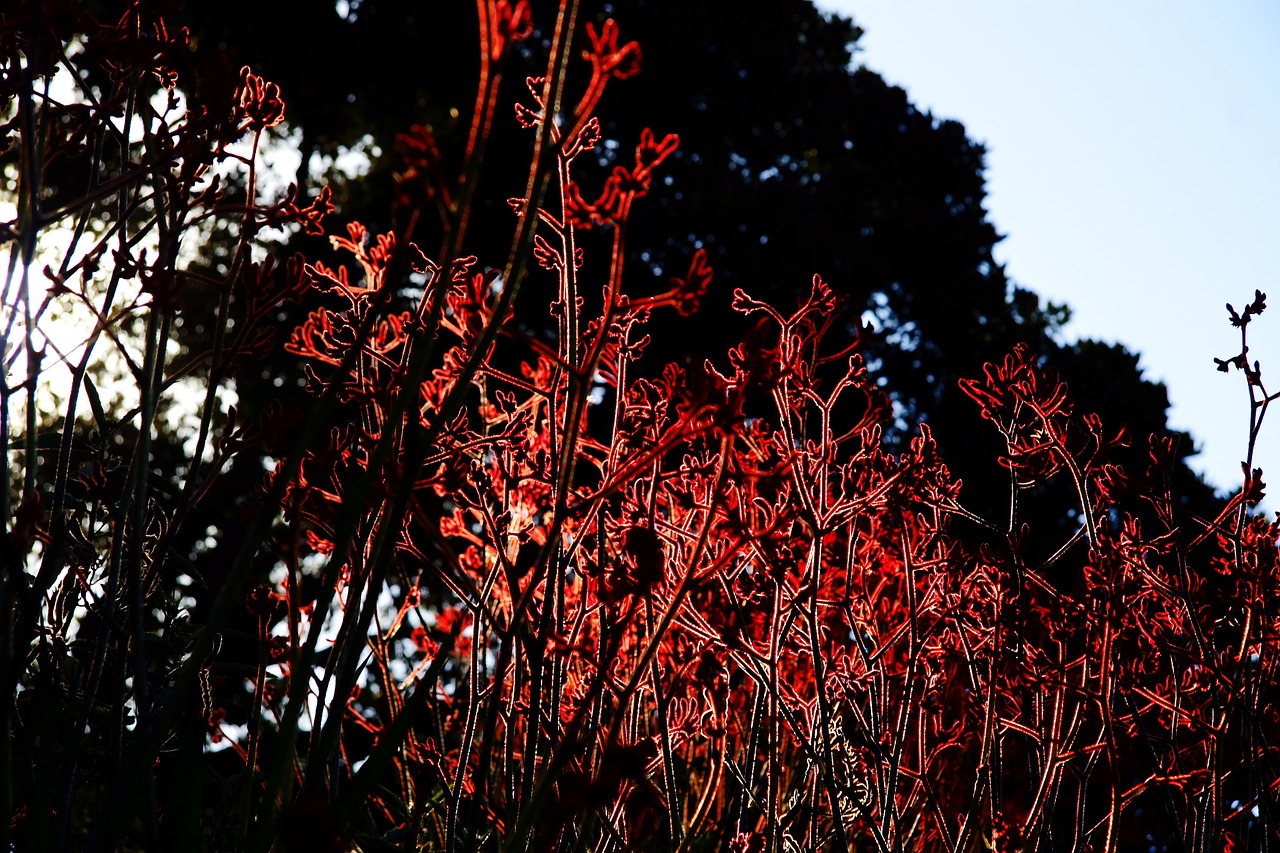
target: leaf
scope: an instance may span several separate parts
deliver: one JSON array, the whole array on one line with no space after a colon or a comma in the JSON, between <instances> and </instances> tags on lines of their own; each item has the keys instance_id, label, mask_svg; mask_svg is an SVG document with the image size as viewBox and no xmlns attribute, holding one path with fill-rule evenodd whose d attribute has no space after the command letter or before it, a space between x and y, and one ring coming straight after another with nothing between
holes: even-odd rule
<instances>
[{"instance_id":1,"label":"leaf","mask_svg":"<svg viewBox=\"0 0 1280 853\"><path fill-rule=\"evenodd\" d=\"M86 392L100 435L104 437L108 434L109 426L98 392L91 378L86 374L84 378Z\"/></svg>"}]
</instances>

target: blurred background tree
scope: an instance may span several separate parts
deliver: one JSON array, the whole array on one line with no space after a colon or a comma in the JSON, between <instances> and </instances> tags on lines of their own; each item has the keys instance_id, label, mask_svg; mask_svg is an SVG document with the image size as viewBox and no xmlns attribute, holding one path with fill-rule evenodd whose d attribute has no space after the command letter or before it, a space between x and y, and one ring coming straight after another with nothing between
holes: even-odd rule
<instances>
[{"instance_id":1,"label":"blurred background tree","mask_svg":"<svg viewBox=\"0 0 1280 853\"><path fill-rule=\"evenodd\" d=\"M784 304L818 273L848 298L850 328L863 318L876 329L867 349L871 364L896 403L891 438L902 441L920 420L930 422L951 464L967 482L966 500L979 512L1002 518L1007 484L989 462L1000 445L955 385L1023 340L1062 373L1085 408L1100 413L1109 429L1126 428L1134 460L1145 457L1147 435L1169 433L1165 386L1143 379L1136 355L1119 345L1068 340L1060 333L1070 311L1009 280L991 252L1001 238L984 211L984 149L957 123L915 108L906 93L855 61L859 30L854 21L820 12L808 0L784 0L745 11L731 2L684 3L671 0L619 0L583 10L588 19L614 18L643 47L642 72L609 92L602 165L627 152L643 126L680 134L682 145L650 207L634 219L628 239L632 281L661 289L669 276L682 274L696 248L705 248L717 277L696 317L671 322L649 349L648 364L720 358L745 330L728 306L733 288L743 285ZM184 16L200 53L234 68L246 63L282 86L301 159L296 181L314 193L310 164L329 165L323 180L337 184L340 213L380 230L396 226L388 217L400 165L395 138L416 124L430 127L445 158L460 156L473 95L475 11L467 3L426 10L411 0L353 0L336 4L231 2L189 5ZM501 262L506 230L510 214L500 200L519 191L521 158L504 156L529 144L510 117L499 114L484 180L487 190L466 248L487 263ZM1174 492L1195 512L1208 512L1214 493L1184 463L1195 452L1192 437L1179 432ZM373 154L367 177L344 182L333 156L354 146ZM513 104L537 61L505 74ZM548 39L552 7L534 10L541 41ZM1059 502L1038 502L1066 515L1075 495L1065 489ZM526 58L545 51L537 37L522 45Z\"/></svg>"}]
</instances>

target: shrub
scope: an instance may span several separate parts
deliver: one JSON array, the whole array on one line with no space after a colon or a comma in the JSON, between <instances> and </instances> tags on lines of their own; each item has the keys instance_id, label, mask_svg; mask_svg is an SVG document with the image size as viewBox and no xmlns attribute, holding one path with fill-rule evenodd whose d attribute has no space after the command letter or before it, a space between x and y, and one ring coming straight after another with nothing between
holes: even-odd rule
<instances>
[{"instance_id":1,"label":"shrub","mask_svg":"<svg viewBox=\"0 0 1280 853\"><path fill-rule=\"evenodd\" d=\"M722 362L642 374L636 360L671 313L688 315L717 294L703 251L660 294L632 295L623 284L627 222L679 140L648 129L602 179L589 169L603 135L596 114L605 88L640 71L641 51L612 21L577 32L577 2L560 5L545 75L530 79L514 118L533 139L528 183L512 204L511 252L498 268L464 253L486 145L504 111L499 83L512 46L533 31L528 4L483 0L477 102L456 178L429 128L405 132L398 190L404 228L376 235L354 221L330 238L336 257L279 262L268 229L324 233L332 196L269 198L260 188L259 145L286 114L280 91L245 68L238 78L192 69L184 35L140 3L109 25L58 10L6 20L4 93L17 191L6 292L4 425L19 471L5 493L4 796L12 815L2 843L24 849L466 849L889 850L1216 849L1253 845L1273 832L1277 772L1277 525L1255 511L1264 483L1249 461L1270 396L1247 356L1247 327L1266 307L1262 293L1230 319L1241 329L1241 353L1219 364L1245 373L1252 407L1245 487L1212 520L1185 516L1170 490L1171 442L1153 435L1145 470L1121 469L1111 451L1133 440L1073 406L1069 389L1025 346L961 386L1004 439L1010 513L996 522L970 512L926 425L903 453L889 453L881 438L892 404L868 374L838 295L819 278L791 312L734 292L733 308L759 322ZM302 419L282 407L248 416L225 404L239 375L280 347L303 366L312 401ZM1053 477L1070 480L1079 497L1075 536L1052 544L1020 520L1020 503ZM90 317L86 339L69 348L45 321L60 310ZM220 486L249 461L270 468L255 490ZM441 249L424 251L424 211L439 214ZM527 277L554 282L550 304L529 303ZM199 324L207 346L180 342L178 328ZM574 50L586 58L586 81L570 86Z\"/></svg>"}]
</instances>

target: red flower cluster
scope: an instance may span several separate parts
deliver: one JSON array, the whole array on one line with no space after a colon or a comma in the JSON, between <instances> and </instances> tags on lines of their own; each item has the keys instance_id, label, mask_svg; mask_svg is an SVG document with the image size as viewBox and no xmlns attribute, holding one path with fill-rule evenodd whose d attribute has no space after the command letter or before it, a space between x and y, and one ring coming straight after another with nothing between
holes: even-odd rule
<instances>
[{"instance_id":1,"label":"red flower cluster","mask_svg":"<svg viewBox=\"0 0 1280 853\"><path fill-rule=\"evenodd\" d=\"M1230 319L1241 331L1241 352L1218 364L1246 373L1252 417L1245 486L1210 520L1190 516L1171 492L1172 442L1153 435L1145 471L1121 465L1122 434L1076 406L1062 378L1025 346L960 385L1004 440L1011 512L997 524L972 513L928 426L894 450L882 438L893 404L870 375L840 296L819 276L792 312L734 291L732 307L756 323L723 360L638 375L648 330L669 310L687 316L716 295L707 254L699 248L665 292L630 295L624 285L627 222L679 140L648 129L589 201L576 175L605 132L595 113L606 86L638 73L641 50L610 22L588 26L581 98L554 116L567 76L569 7L551 39L553 61L515 117L537 139L506 265L490 269L462 249L510 45L533 34L529 4L481 0L480 86L459 174L449 177L432 131L416 127L400 139L399 232L375 234L354 221L330 242L343 261L263 260L250 241L265 226L321 231L333 197L257 199L256 142L285 115L280 89L249 72L175 119L125 85L171 86L184 40L138 8L92 38L118 91L72 118L107 121L126 99L149 127L138 163L126 138L114 187L139 205L82 258L48 274L60 299L112 249L114 284L137 276L143 286L147 356L128 362L139 383L138 427L127 443L86 384L98 432L140 449L123 465L105 449L80 467L71 426L58 429L58 485L47 531L32 473L8 540L15 553L44 548L37 572L12 571L15 698L6 713L57 759L16 786L13 826L18 839L75 838L76 781L87 777L111 796L97 810L91 843L104 847L127 833L115 807L141 791L132 811L155 847L199 822L200 808L156 809L159 776L201 768L219 804L214 834L230 846L387 849L1067 850L1230 849L1273 832L1280 779L1280 524L1256 512L1265 487L1251 456L1271 395L1248 355L1246 328L1266 309L1263 293ZM259 513L196 626L152 590L180 575L178 600L205 582L174 550L175 537L231 459L259 441L273 453ZM215 427L217 384L268 350L285 301L304 303L283 348L302 363L316 404L307 419L226 417ZM154 489L149 445L163 390L206 367L209 389L181 486ZM211 288L220 306L210 350L166 364L168 330L192 281ZM235 222L238 246L222 278L177 266L178 235L207 221ZM1021 521L1018 508L1055 478L1075 489L1078 532L1059 541ZM552 296L520 310L545 313L555 334L534 335L512 320L528 277L545 277ZM248 174L243 197L225 198L210 168L241 159ZM428 258L415 231L428 205L440 216L441 252ZM167 235L149 257L134 223L162 221ZM99 741L104 770L76 750ZM609 249L598 265L584 230ZM52 716L67 693L76 707L66 718ZM89 146L72 127L60 145ZM254 154L230 153L247 132Z\"/></svg>"},{"instance_id":2,"label":"red flower cluster","mask_svg":"<svg viewBox=\"0 0 1280 853\"><path fill-rule=\"evenodd\" d=\"M1203 848L1228 829L1244 833L1278 776L1266 730L1275 716L1279 527L1242 514L1252 492L1200 527L1172 517L1159 472L1171 449L1154 437L1151 472L1124 472L1111 459L1122 439L1074 408L1068 387L1025 346L962 387L1005 438L1016 493L1055 477L1070 477L1079 496L1080 532L1042 563L1035 529L989 524L970 513L926 426L903 454L888 453L880 438L890 405L852 343L828 352L841 302L821 278L791 315L736 291L733 307L761 321L723 368L666 369L658 379L630 376L654 310L692 312L712 278L702 251L668 293L633 298L623 294L618 249L603 281L599 313L586 314L576 230L607 224L620 247L629 214L677 140L644 131L632 167L615 166L597 200L585 201L570 165L601 137L593 109L604 83L640 55L607 24L592 36L592 78L577 111L550 132L558 160L560 214L512 200L517 216L539 218L528 252L557 282L555 349L509 327L511 271L476 273L472 257L432 266L421 304L405 315L378 313L379 268L360 235L334 241L362 264L365 285L315 265L316 284L346 296L344 311L318 310L296 331L290 350L333 369L315 390L336 389L357 411L325 451L308 454L295 481L292 522L338 543L325 576L351 572L347 612L398 576L406 593L387 641L409 635L415 685L383 679L345 709L389 733L410 700L434 710L439 757L420 757L409 738L395 756L402 801L420 803L442 785L449 806L437 830L443 842L531 833L549 848L576 834L639 849L706 837L743 849L971 849L979 840L1003 851L1052 843L1124 850L1146 838L1141 812L1159 813L1167 838ZM542 127L542 78L528 81L537 108L517 107L521 125ZM415 380L414 354L429 341L440 352L429 374ZM401 558L392 568L378 558L388 544Z\"/></svg>"}]
</instances>

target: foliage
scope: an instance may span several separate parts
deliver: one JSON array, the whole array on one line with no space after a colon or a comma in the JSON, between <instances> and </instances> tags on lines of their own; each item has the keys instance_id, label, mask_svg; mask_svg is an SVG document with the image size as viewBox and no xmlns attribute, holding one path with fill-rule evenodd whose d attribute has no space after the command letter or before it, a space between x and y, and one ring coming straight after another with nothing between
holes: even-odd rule
<instances>
[{"instance_id":1,"label":"foliage","mask_svg":"<svg viewBox=\"0 0 1280 853\"><path fill-rule=\"evenodd\" d=\"M740 286L777 305L802 298L815 271L849 302L841 323L852 335L860 318L875 325L861 346L868 365L896 405L885 434L891 449L905 450L916 423L927 420L967 489L970 508L991 515L1002 513L1007 487L992 462L1000 444L975 418L957 383L1024 341L1071 384L1083 406L1137 436L1169 431L1165 388L1144 378L1135 356L1119 346L1061 340L1056 330L1067 314L1011 281L993 255L1000 237L984 211L984 150L958 123L931 115L871 70L857 67L859 29L849 20L821 13L807 0L777 0L747 13L730 0L613 0L579 13L598 27L610 16L625 22L628 36L643 45L643 72L607 94L599 112L604 142L589 154L599 167L581 175L594 192L646 126L677 131L682 145L666 162L650 199L631 216L626 252L632 293L653 293L686 268L690 254L702 247L724 293ZM377 232L402 230L413 207L395 207L395 175L404 175L403 149L412 125L429 127L445 174L456 172L469 131L478 16L469 4L438 4L426 15L415 0L365 0L336 8L303 0L229 0L216 4L188 4L185 17L203 53L226 49L232 69L244 64L281 85L289 100L289 140L303 153L296 181L301 187L317 182L324 159L352 146L371 155L369 175L354 182L329 169L327 181L345 214ZM474 198L466 251L495 264L508 252L506 196L524 184L528 141L500 118L488 144L482 191ZM632 373L655 379L668 360L694 367L736 345L751 326L725 299L710 298L689 319L668 314ZM519 99L524 77L541 75L553 17L549 8L535 37L512 47L503 99ZM1175 444L1174 493L1185 508L1209 517L1219 510L1212 493L1184 463L1196 447L1185 433ZM1073 490L1049 482L1024 509L1027 520L1069 534ZM292 390L274 383L292 367L287 357L266 361L262 392L243 380L236 387L245 406ZM514 319L530 334L546 335L549 318L529 310ZM609 242L582 234L585 251L608 255ZM567 68L573 88L586 85L586 63ZM1145 465L1143 447L1118 451L1128 465ZM527 293L553 298L538 278L525 283ZM419 227L432 226L438 214L429 206ZM310 38L280 40L275 34L294 30ZM341 45L317 61L317 45ZM298 248L313 254L316 244L294 241Z\"/></svg>"},{"instance_id":2,"label":"foliage","mask_svg":"<svg viewBox=\"0 0 1280 853\"><path fill-rule=\"evenodd\" d=\"M869 369L856 309L819 275L790 312L739 289L718 297L712 252L691 247L667 289L639 296L626 281L634 211L678 159L676 134L640 127L627 154L599 163L604 92L641 71L641 49L611 20L580 22L575 0L546 21L546 67L512 109L500 82L515 51L535 33L528 4L479 0L478 81L469 126L452 151L424 126L404 131L391 231L331 227L332 194L268 196L260 187L259 142L286 117L281 89L246 68L238 77L195 68L185 34L142 3L110 23L33 5L4 20L6 131L18 190L6 292L4 434L20 470L5 495L4 798L12 816L0 845L28 849L340 849L1014 850L1253 847L1275 832L1280 526L1253 511L1265 488L1251 452L1271 395L1247 355L1247 327L1267 307L1262 293L1230 319L1241 329L1241 352L1219 364L1245 373L1252 407L1245 488L1205 519L1187 511L1173 489L1180 452L1169 434L1140 442L1083 408L1044 356L1022 343L956 387L994 432L1007 512L996 522L973 510L926 423L906 443L888 444L894 406ZM744 319L745 335L724 357L639 370L659 333L718 298ZM523 183L508 190L505 261L487 268L469 247L496 245L495 218L478 189L482 163L492 163L500 126L531 137ZM302 365L312 403L246 415L225 404L225 392L278 347ZM278 258L269 230L334 232L326 259ZM83 306L93 321L86 341L66 349L41 322L60 302ZM94 373L100 347L119 358L128 404L105 406ZM1056 482L1077 502L1066 535L1030 511ZM185 439L160 425L192 377L202 385ZM39 399L52 374L70 372L59 418L41 422ZM41 302L35 278L61 222L72 223ZM220 499L233 523L199 529ZM57 67L70 70L71 99L52 90ZM201 254L231 234L226 258ZM437 219L440 250L421 248Z\"/></svg>"}]
</instances>

